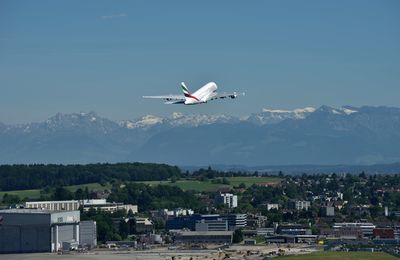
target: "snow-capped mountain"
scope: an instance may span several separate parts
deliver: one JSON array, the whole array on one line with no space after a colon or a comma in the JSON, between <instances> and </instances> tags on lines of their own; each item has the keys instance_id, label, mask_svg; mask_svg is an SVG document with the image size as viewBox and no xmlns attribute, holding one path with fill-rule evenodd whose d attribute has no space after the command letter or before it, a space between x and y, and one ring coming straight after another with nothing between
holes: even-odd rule
<instances>
[{"instance_id":1,"label":"snow-capped mountain","mask_svg":"<svg viewBox=\"0 0 400 260\"><path fill-rule=\"evenodd\" d=\"M250 115L247 120L250 122L261 125L278 123L284 120L289 119L302 119L306 118L309 114L314 112L316 108L310 107L305 107L305 108L290 110L274 109L270 109L264 108L261 113L258 113Z\"/></svg>"},{"instance_id":2,"label":"snow-capped mountain","mask_svg":"<svg viewBox=\"0 0 400 260\"><path fill-rule=\"evenodd\" d=\"M218 123L232 123L240 121L238 118L232 116L222 115L211 115L199 114L197 115L193 114L185 115L181 113L175 112L169 117L162 118L157 116L151 115L147 115L142 117L135 120L128 120L120 122L120 125L129 129L148 129L152 127L161 125L163 124L170 127L180 127L178 126L187 127L197 127L203 125Z\"/></svg>"},{"instance_id":3,"label":"snow-capped mountain","mask_svg":"<svg viewBox=\"0 0 400 260\"><path fill-rule=\"evenodd\" d=\"M167 119L167 123L172 126L179 127L177 126L194 127L218 123L232 123L237 122L240 120L237 118L232 116L224 115L206 115L202 114L196 115L185 115L181 113L173 113L172 117Z\"/></svg>"},{"instance_id":4,"label":"snow-capped mountain","mask_svg":"<svg viewBox=\"0 0 400 260\"><path fill-rule=\"evenodd\" d=\"M52 117L43 122L36 123L20 124L12 126L13 125L8 126L7 129L9 131L23 131L24 133L28 133L37 131L48 132L53 132L61 130L65 130L82 131L84 130L91 131L95 130L96 132L107 133L114 131L118 128L118 124L108 119L100 117L94 112L85 113L81 112L82 113L78 113L66 114L58 113Z\"/></svg>"},{"instance_id":5,"label":"snow-capped mountain","mask_svg":"<svg viewBox=\"0 0 400 260\"><path fill-rule=\"evenodd\" d=\"M274 109L263 108L261 113L254 113L249 116L240 118L235 116L223 115L190 114L186 115L182 113L175 112L170 116L164 118L152 115L147 115L134 120L120 121L120 126L130 129L148 129L155 126L164 125L172 127L184 126L185 127L195 127L218 123L233 123L246 122L260 125L275 124L287 119L297 119L295 120L305 119L310 114L316 111L316 109L312 107L307 107L303 108L290 110ZM358 111L347 107L340 108L330 108L324 112L335 114L344 114L349 115ZM325 107L321 107L319 110L325 109Z\"/></svg>"},{"instance_id":6,"label":"snow-capped mountain","mask_svg":"<svg viewBox=\"0 0 400 260\"><path fill-rule=\"evenodd\" d=\"M129 129L146 128L146 129L152 127L156 125L162 124L164 121L164 119L163 118L151 115L147 115L135 120L128 120L122 121L118 124L122 127Z\"/></svg>"},{"instance_id":7,"label":"snow-capped mountain","mask_svg":"<svg viewBox=\"0 0 400 260\"><path fill-rule=\"evenodd\" d=\"M311 113L315 111L315 108L307 107L306 108L290 110L277 110L264 108L261 113L254 113L249 116L240 118L238 117L227 115L187 114L175 112L170 116L164 118L152 115L147 115L134 120L128 120L120 122L121 126L131 129L136 129L141 128L148 129L154 126L160 125L162 124L174 127L182 126L187 127L195 127L218 123L231 123L246 122L253 123L258 125L273 124L280 122L286 119L303 119Z\"/></svg>"},{"instance_id":8,"label":"snow-capped mountain","mask_svg":"<svg viewBox=\"0 0 400 260\"><path fill-rule=\"evenodd\" d=\"M400 161L400 109L388 107L354 107L346 106L339 108L322 106L316 109L309 107L291 110L275 109L264 109L259 113L255 113L243 118L225 115L190 115L175 113L167 117L147 115L137 119L117 122L101 117L93 112L87 113L57 114L43 122L14 125L0 124L0 163L78 163L101 162L136 161L158 162L182 165L237 164L249 165L320 164L361 164L388 163Z\"/></svg>"}]
</instances>

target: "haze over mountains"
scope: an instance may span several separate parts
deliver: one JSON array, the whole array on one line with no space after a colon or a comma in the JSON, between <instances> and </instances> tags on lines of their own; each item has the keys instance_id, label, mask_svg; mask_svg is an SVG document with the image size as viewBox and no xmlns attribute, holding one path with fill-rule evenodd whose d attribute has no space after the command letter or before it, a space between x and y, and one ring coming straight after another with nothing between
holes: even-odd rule
<instances>
[{"instance_id":1,"label":"haze over mountains","mask_svg":"<svg viewBox=\"0 0 400 260\"><path fill-rule=\"evenodd\" d=\"M338 164L366 164L400 162L400 108L384 107L349 107L335 108L323 106L316 109L311 107L292 110L282 110L264 109L259 113L255 113L243 118L225 115L185 115L178 112L167 118L148 115L138 119L116 122L99 116L93 112L88 113L58 114L43 122L14 125L7 125L0 123L0 164L24 163L64 163L122 162L131 161L157 162L181 165L208 165L213 164L254 166L259 165L284 165L307 164L329 165Z\"/></svg>"}]
</instances>

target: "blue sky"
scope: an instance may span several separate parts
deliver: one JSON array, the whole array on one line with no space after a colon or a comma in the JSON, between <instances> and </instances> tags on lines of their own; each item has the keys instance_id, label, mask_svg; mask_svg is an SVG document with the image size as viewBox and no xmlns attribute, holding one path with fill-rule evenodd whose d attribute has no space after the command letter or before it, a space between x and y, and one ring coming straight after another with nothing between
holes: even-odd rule
<instances>
[{"instance_id":1,"label":"blue sky","mask_svg":"<svg viewBox=\"0 0 400 260\"><path fill-rule=\"evenodd\" d=\"M0 6L0 122L13 123L41 121L58 112L64 113L94 111L113 120L130 119L147 114L168 115L172 112L245 115L265 108L292 108L309 106L374 105L400 106L400 1L146 1L10 1L2 0ZM209 81L216 81L220 91L240 90L246 92L246 97L234 101L213 102L203 106L167 106L155 100L142 100L141 95L180 94L179 84L183 80L192 91Z\"/></svg>"}]
</instances>

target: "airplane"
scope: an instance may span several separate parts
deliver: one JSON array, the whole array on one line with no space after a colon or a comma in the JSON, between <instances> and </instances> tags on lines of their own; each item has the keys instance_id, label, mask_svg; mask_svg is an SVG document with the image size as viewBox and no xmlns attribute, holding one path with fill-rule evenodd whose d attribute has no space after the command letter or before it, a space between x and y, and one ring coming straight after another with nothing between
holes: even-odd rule
<instances>
[{"instance_id":1,"label":"airplane","mask_svg":"<svg viewBox=\"0 0 400 260\"><path fill-rule=\"evenodd\" d=\"M239 93L235 92L231 93L217 93L217 86L215 82L210 82L205 85L193 93L189 91L184 82L182 82L181 87L184 95L174 95L152 96L143 96L143 98L163 99L165 102L165 104L179 104L190 105L203 104L208 102L212 100L229 98L234 99L240 95L244 95L244 93Z\"/></svg>"}]
</instances>

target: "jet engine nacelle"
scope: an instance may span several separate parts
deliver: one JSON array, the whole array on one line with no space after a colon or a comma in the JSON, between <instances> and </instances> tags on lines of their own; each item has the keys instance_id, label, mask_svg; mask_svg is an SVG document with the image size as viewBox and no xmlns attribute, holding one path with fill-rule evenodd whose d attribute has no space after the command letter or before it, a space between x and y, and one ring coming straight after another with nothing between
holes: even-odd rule
<instances>
[{"instance_id":1,"label":"jet engine nacelle","mask_svg":"<svg viewBox=\"0 0 400 260\"><path fill-rule=\"evenodd\" d=\"M228 96L232 99L234 99L238 96L236 92L233 93L235 94Z\"/></svg>"}]
</instances>

